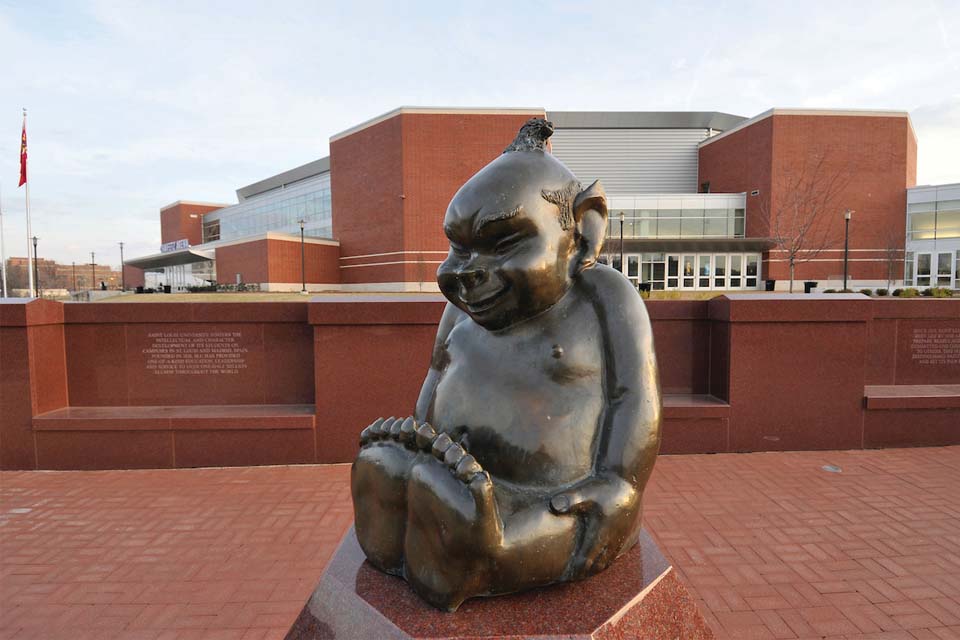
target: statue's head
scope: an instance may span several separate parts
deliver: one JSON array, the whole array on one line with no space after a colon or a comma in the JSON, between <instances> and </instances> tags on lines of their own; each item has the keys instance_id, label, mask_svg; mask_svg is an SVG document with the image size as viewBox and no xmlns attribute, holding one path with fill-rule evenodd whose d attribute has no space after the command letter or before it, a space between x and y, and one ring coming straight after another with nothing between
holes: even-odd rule
<instances>
[{"instance_id":1,"label":"statue's head","mask_svg":"<svg viewBox=\"0 0 960 640\"><path fill-rule=\"evenodd\" d=\"M444 230L450 242L450 252L436 274L440 288L448 299L486 329L494 331L504 329L542 313L561 299L579 273L595 264L604 238L607 213L606 198L598 181L584 190L570 170L546 150L546 141L553 132L552 123L541 119L527 121L505 152L477 173L460 188L449 205L444 220Z\"/></svg>"}]
</instances>

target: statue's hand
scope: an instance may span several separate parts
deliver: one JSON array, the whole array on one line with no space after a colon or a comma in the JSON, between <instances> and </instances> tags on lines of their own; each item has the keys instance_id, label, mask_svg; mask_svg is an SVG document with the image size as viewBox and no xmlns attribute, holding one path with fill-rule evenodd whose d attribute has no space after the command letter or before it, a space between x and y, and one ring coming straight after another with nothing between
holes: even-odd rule
<instances>
[{"instance_id":1,"label":"statue's hand","mask_svg":"<svg viewBox=\"0 0 960 640\"><path fill-rule=\"evenodd\" d=\"M414 442L418 425L412 416L405 419L397 419L391 416L390 418L379 418L361 432L360 437L360 444L361 448L378 441L391 440L398 442L410 448L415 448Z\"/></svg>"},{"instance_id":2,"label":"statue's hand","mask_svg":"<svg viewBox=\"0 0 960 640\"><path fill-rule=\"evenodd\" d=\"M573 574L580 577L594 573L606 567L620 551L633 525L638 506L638 493L635 487L620 477L609 475L589 477L568 489L553 496L550 501L550 510L557 515L573 515L581 518L585 525L584 536L573 563Z\"/></svg>"},{"instance_id":3,"label":"statue's hand","mask_svg":"<svg viewBox=\"0 0 960 640\"><path fill-rule=\"evenodd\" d=\"M582 481L570 488L553 496L550 501L550 507L552 512L559 515L570 514L586 514L611 515L632 506L636 498L636 491L634 487L621 478L614 476L593 476Z\"/></svg>"}]
</instances>

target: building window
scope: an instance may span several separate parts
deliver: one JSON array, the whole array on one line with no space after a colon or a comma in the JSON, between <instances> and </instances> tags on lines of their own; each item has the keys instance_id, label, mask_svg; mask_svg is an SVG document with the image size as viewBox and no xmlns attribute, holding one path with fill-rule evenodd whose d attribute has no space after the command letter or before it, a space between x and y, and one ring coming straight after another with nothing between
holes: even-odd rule
<instances>
[{"instance_id":1,"label":"building window","mask_svg":"<svg viewBox=\"0 0 960 640\"><path fill-rule=\"evenodd\" d=\"M208 222L204 221L202 225L202 242L205 243L217 241L220 239L220 220L213 220Z\"/></svg>"},{"instance_id":2,"label":"building window","mask_svg":"<svg viewBox=\"0 0 960 640\"><path fill-rule=\"evenodd\" d=\"M662 238L745 237L745 209L741 207L727 207L728 199L712 200L703 198L695 202L687 202L685 207L676 208L682 203L676 199L663 201L664 208L621 208L611 209L608 219L607 238L617 240L622 236L626 238Z\"/></svg>"},{"instance_id":3,"label":"building window","mask_svg":"<svg viewBox=\"0 0 960 640\"><path fill-rule=\"evenodd\" d=\"M904 285L909 287L914 285L914 281L913 275L914 273L914 256L913 252L905 252L904 257Z\"/></svg>"}]
</instances>

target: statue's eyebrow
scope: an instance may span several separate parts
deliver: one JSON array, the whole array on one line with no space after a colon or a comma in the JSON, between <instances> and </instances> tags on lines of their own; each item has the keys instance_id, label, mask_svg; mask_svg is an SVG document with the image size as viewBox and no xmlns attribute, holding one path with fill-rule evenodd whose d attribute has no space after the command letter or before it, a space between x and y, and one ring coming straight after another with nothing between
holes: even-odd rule
<instances>
[{"instance_id":1,"label":"statue's eyebrow","mask_svg":"<svg viewBox=\"0 0 960 640\"><path fill-rule=\"evenodd\" d=\"M521 205L518 205L510 210L497 212L478 218L474 225L474 234L479 234L482 228L492 223L516 217L523 213L523 209Z\"/></svg>"}]
</instances>

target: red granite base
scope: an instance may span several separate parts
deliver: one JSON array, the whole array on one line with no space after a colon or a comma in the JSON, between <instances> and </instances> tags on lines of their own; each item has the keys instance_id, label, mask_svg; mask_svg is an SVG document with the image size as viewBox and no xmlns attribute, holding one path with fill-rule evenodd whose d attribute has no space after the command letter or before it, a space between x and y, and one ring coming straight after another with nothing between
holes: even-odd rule
<instances>
[{"instance_id":1,"label":"red granite base","mask_svg":"<svg viewBox=\"0 0 960 640\"><path fill-rule=\"evenodd\" d=\"M708 639L714 637L691 597L645 530L638 544L603 573L583 581L492 598L467 600L456 613L442 613L420 600L403 580L381 573L366 563L352 527L344 538L309 600L287 635L287 640L351 639L356 640L430 639L535 638L595 639L600 640L682 638L692 640Z\"/></svg>"}]
</instances>

